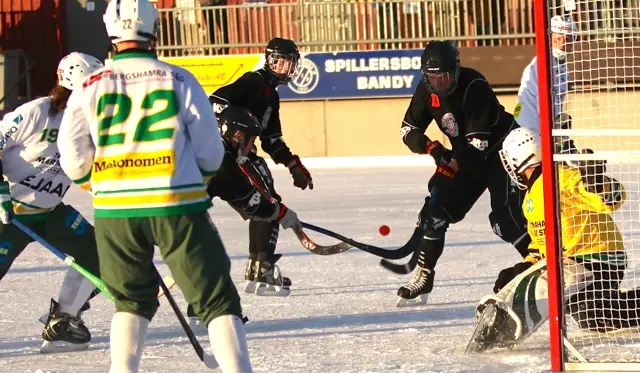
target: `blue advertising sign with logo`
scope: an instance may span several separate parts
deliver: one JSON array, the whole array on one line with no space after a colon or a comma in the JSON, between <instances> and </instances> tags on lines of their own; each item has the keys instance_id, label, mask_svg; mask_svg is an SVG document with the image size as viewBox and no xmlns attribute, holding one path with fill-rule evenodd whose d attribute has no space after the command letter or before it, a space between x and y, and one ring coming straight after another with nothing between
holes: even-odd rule
<instances>
[{"instance_id":1,"label":"blue advertising sign with logo","mask_svg":"<svg viewBox=\"0 0 640 373\"><path fill-rule=\"evenodd\" d=\"M299 73L289 84L279 86L278 91L282 100L344 99L349 98L359 98L411 96L421 78L420 65L421 49L413 50L393 50L331 53L309 53L300 60Z\"/></svg>"}]
</instances>

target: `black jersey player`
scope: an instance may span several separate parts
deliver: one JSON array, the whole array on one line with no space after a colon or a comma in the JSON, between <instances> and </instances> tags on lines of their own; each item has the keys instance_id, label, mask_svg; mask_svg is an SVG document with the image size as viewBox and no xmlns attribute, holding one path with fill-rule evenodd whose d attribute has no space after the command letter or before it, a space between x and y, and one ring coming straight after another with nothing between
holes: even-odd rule
<instances>
[{"instance_id":1,"label":"black jersey player","mask_svg":"<svg viewBox=\"0 0 640 373\"><path fill-rule=\"evenodd\" d=\"M425 303L428 294L432 291L436 264L444 249L446 232L449 225L461 221L485 190L489 190L491 198L491 211L488 218L493 230L501 239L514 245L524 258L527 254L527 248L530 241L521 209L523 193L511 183L509 177L502 167L498 152L505 137L510 131L518 126L512 115L506 112L499 102L491 87L482 74L473 69L460 66L458 50L451 41L430 41L424 50L421 61L422 80L416 89L404 118L401 129L402 139L413 153L432 155L436 162L436 170L429 182L429 195L420 214L424 236L419 248L418 267L411 282L398 289L399 306ZM432 141L424 133L433 120L452 143L452 150L448 150L437 140Z\"/></svg>"},{"instance_id":2,"label":"black jersey player","mask_svg":"<svg viewBox=\"0 0 640 373\"><path fill-rule=\"evenodd\" d=\"M266 62L264 67L256 71L247 72L232 84L221 87L210 95L210 100L217 114L227 106L240 106L247 109L258 118L262 128L260 139L262 149L270 156L275 163L284 165L289 168L295 187L313 189L313 182L311 176L298 157L292 153L282 138L281 124L279 114L280 101L275 87L290 81L296 73L300 55L294 42L288 39L274 38L268 44L265 52ZM277 222L251 220L249 224L249 257L245 274L247 284L244 290L251 293L256 282L256 293L262 285L262 274L257 270L258 260L274 263L281 255L274 255L279 233L279 226ZM280 202L280 197L275 191L271 174L264 159L258 156L255 147L248 157L255 167L263 173L263 177L273 197Z\"/></svg>"},{"instance_id":3,"label":"black jersey player","mask_svg":"<svg viewBox=\"0 0 640 373\"><path fill-rule=\"evenodd\" d=\"M223 161L215 176L209 180L207 187L208 194L212 199L217 197L229 203L245 220L271 222L280 225L284 228L302 228L296 213L280 202L275 200L268 195L263 195L260 189L266 190L265 176L250 160L248 156L251 152L256 138L260 136L262 129L255 116L243 107L231 107L224 109L218 116L218 123L225 151ZM252 280L248 282L246 288L251 287L251 292L255 292L260 295L273 295L284 296L289 295L291 283L289 279L281 275L278 267L275 263L281 255L267 255L259 253L255 261L255 266L253 270L261 273L261 286L257 288ZM187 309L187 315L192 323L197 324L199 320L190 304Z\"/></svg>"}]
</instances>

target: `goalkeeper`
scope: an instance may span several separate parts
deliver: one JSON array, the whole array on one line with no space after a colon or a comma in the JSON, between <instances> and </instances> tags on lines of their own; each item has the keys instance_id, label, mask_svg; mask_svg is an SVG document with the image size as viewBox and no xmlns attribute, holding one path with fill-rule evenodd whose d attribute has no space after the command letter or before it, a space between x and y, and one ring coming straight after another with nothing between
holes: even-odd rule
<instances>
[{"instance_id":1,"label":"goalkeeper","mask_svg":"<svg viewBox=\"0 0 640 373\"><path fill-rule=\"evenodd\" d=\"M622 185L616 180L605 175L606 165L604 161L580 161L577 168L558 163L559 206L562 231L564 294L566 299L566 311L578 324L580 328L603 333L623 328L638 327L640 319L640 289L624 292L619 291L619 285L623 278L626 267L626 259L622 236L610 215L624 203L626 195ZM472 343L477 343L476 351L494 347L509 347L519 340L528 336L548 318L548 304L545 250L546 246L540 139L538 132L527 128L519 128L510 132L504 141L500 156L504 167L512 179L522 189L527 189L523 205L523 209L532 241L529 247L529 254L524 261L501 271L493 289L495 295L484 296L475 310L479 321L487 318L480 317L489 304L495 304L496 315L490 324L478 325ZM587 150L582 153L593 153Z\"/></svg>"}]
</instances>

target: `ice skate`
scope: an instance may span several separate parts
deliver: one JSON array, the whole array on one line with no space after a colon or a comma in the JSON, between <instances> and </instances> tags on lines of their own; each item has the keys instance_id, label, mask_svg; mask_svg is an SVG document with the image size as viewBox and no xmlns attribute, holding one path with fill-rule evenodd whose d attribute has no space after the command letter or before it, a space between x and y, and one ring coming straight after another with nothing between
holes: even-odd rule
<instances>
[{"instance_id":1,"label":"ice skate","mask_svg":"<svg viewBox=\"0 0 640 373\"><path fill-rule=\"evenodd\" d=\"M411 282L399 288L397 294L399 298L397 303L397 307L405 307L416 306L426 304L430 292L432 291L435 272L432 270L418 266Z\"/></svg>"},{"instance_id":2,"label":"ice skate","mask_svg":"<svg viewBox=\"0 0 640 373\"><path fill-rule=\"evenodd\" d=\"M61 312L59 304L52 299L50 310L45 326L42 332L43 343L40 352L45 353L63 352L80 351L88 348L91 338L91 334L80 317Z\"/></svg>"},{"instance_id":3,"label":"ice skate","mask_svg":"<svg viewBox=\"0 0 640 373\"><path fill-rule=\"evenodd\" d=\"M256 254L251 254L248 259L245 271L245 280L246 282L244 288L245 293L255 293L255 288L256 288L255 284L256 264L257 266Z\"/></svg>"},{"instance_id":4,"label":"ice skate","mask_svg":"<svg viewBox=\"0 0 640 373\"><path fill-rule=\"evenodd\" d=\"M397 307L408 307L422 305L427 303L429 293L432 292L435 273L434 269L428 269L425 264L426 260L426 254L423 248L421 247L418 258L417 268L416 268L413 279L408 283L398 289L397 294L398 296Z\"/></svg>"},{"instance_id":5,"label":"ice skate","mask_svg":"<svg viewBox=\"0 0 640 373\"><path fill-rule=\"evenodd\" d=\"M91 294L87 301L85 302L78 313L77 317L81 319L83 313L91 308L90 301L90 300L102 292L96 288ZM41 324L46 325L49 317L49 313L45 313L47 314L44 314L38 319Z\"/></svg>"},{"instance_id":6,"label":"ice skate","mask_svg":"<svg viewBox=\"0 0 640 373\"><path fill-rule=\"evenodd\" d=\"M255 294L262 296L288 296L290 293L291 280L288 278L283 276L279 268L275 263L280 259L281 254L274 254L263 260L259 258L256 263L255 287Z\"/></svg>"},{"instance_id":7,"label":"ice skate","mask_svg":"<svg viewBox=\"0 0 640 373\"><path fill-rule=\"evenodd\" d=\"M80 320L82 317L83 313L91 308L90 302L88 300L82 307L79 312L77 316ZM46 325L49 318L49 313L45 314L44 314L38 319L41 324Z\"/></svg>"}]
</instances>

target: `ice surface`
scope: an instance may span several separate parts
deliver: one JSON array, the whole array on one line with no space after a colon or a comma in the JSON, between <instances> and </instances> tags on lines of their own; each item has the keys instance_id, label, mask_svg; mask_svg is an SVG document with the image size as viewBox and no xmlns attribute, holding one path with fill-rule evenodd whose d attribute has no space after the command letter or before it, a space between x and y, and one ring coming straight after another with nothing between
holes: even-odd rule
<instances>
[{"instance_id":1,"label":"ice surface","mask_svg":"<svg viewBox=\"0 0 640 373\"><path fill-rule=\"evenodd\" d=\"M293 281L292 294L288 298L262 297L241 293L244 312L250 320L246 327L253 366L256 372L304 372L308 373L387 372L535 372L549 370L546 327L530 339L527 347L514 352L464 356L464 349L473 330L473 313L476 302L491 289L498 271L519 261L517 251L493 234L488 221L489 199L485 193L464 221L450 227L445 251L437 268L435 287L427 306L396 309L396 290L411 277L395 275L378 266L378 258L354 249L335 256L316 256L304 250L291 231L281 231L278 251L284 254L280 267ZM425 196L427 181L433 170L429 165L402 168L346 169L311 169L316 189L303 191L294 188L289 173L280 167L274 169L277 189L288 206L296 211L302 220L333 230L360 241L386 247L397 247L405 243L413 229ZM109 328L114 306L102 296L95 298L84 318L93 334L92 346L87 351L65 354L39 355L41 325L36 319L48 309L50 296L56 297L66 266L41 246L33 243L18 259L0 285L0 372L29 372L84 373L107 372L109 364ZM141 367L141 372L209 372L198 359L166 300L162 299L160 308L151 325ZM247 224L224 202L215 199L215 207L210 210L232 260L232 276L241 291L248 247ZM65 201L75 206L92 222L93 218L90 196L73 187ZM307 232L318 243L331 243L336 241L312 232ZM187 307L177 287L171 290L184 311ZM383 224L392 228L387 237L378 235L378 227ZM157 255L158 269L163 275L169 273ZM200 342L208 349L207 334L199 334Z\"/></svg>"}]
</instances>

